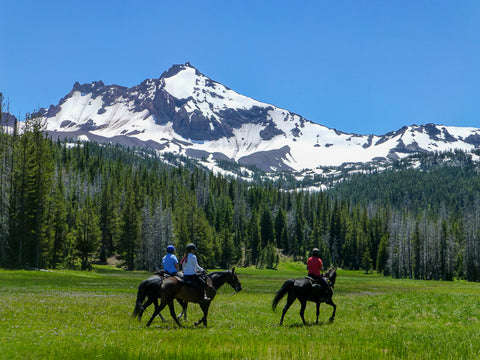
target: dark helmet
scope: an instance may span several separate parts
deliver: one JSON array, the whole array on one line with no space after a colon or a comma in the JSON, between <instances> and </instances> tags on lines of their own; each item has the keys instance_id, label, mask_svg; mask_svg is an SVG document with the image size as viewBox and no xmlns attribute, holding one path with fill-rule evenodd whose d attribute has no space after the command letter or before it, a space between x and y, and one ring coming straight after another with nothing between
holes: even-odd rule
<instances>
[{"instance_id":1,"label":"dark helmet","mask_svg":"<svg viewBox=\"0 0 480 360\"><path fill-rule=\"evenodd\" d=\"M320 255L320 250L317 248L313 248L311 252L312 256L314 256L319 257Z\"/></svg>"},{"instance_id":2,"label":"dark helmet","mask_svg":"<svg viewBox=\"0 0 480 360\"><path fill-rule=\"evenodd\" d=\"M168 245L167 248L167 253L173 253L175 251L175 247L172 245Z\"/></svg>"},{"instance_id":3,"label":"dark helmet","mask_svg":"<svg viewBox=\"0 0 480 360\"><path fill-rule=\"evenodd\" d=\"M186 248L187 252L192 250L196 250L197 248L195 244L191 243L187 245Z\"/></svg>"}]
</instances>

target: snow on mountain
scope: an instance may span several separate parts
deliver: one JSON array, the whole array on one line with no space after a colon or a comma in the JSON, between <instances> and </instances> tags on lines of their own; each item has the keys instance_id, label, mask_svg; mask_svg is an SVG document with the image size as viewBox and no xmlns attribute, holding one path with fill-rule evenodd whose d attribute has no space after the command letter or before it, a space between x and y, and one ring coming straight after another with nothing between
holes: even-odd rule
<instances>
[{"instance_id":1,"label":"snow on mountain","mask_svg":"<svg viewBox=\"0 0 480 360\"><path fill-rule=\"evenodd\" d=\"M468 151L480 146L480 129L444 126L431 124L406 127L382 136L349 134L314 123L284 109L258 101L238 93L208 78L187 62L183 65L175 65L156 79L147 79L139 85L129 88L116 85L107 86L101 81L83 85L76 83L70 93L60 100L59 104L43 111L47 124L47 130L53 137L87 137L91 140L119 142L130 145L152 147L161 152L171 152L208 160L223 159L236 161L241 164L252 164L266 171L315 169L324 166L338 166L344 163L351 163L398 159L419 151L443 151L453 149Z\"/></svg>"}]
</instances>

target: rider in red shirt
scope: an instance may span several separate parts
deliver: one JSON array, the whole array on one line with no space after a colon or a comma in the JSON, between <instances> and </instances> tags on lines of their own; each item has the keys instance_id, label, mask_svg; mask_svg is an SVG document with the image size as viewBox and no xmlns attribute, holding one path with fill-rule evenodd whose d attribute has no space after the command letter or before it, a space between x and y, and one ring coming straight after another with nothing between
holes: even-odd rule
<instances>
[{"instance_id":1,"label":"rider in red shirt","mask_svg":"<svg viewBox=\"0 0 480 360\"><path fill-rule=\"evenodd\" d=\"M311 256L307 261L307 266L308 276L312 278L315 282L322 284L322 286L328 286L328 284L325 279L322 275L321 272L323 269L323 263L321 259L320 258L320 253L319 249L315 248L311 250Z\"/></svg>"}]
</instances>

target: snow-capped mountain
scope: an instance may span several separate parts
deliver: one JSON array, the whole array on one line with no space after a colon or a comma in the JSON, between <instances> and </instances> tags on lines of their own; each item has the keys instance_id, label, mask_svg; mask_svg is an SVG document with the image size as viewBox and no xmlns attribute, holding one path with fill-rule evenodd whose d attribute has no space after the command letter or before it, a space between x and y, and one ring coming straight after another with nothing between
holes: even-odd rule
<instances>
[{"instance_id":1,"label":"snow-capped mountain","mask_svg":"<svg viewBox=\"0 0 480 360\"><path fill-rule=\"evenodd\" d=\"M103 142L118 142L129 145L146 146L165 152L171 152L208 160L232 160L242 164L252 164L266 171L315 169L324 166L338 166L344 163L351 163L398 159L418 151L443 151L453 149L468 151L480 146L480 129L445 126L430 124L418 126L414 125L381 136L349 134L317 124L287 110L261 102L240 94L208 78L187 62L183 65L175 65L156 79L147 79L139 85L129 88L116 85L106 85L101 81L85 84L75 83L72 90L57 105L41 111L47 122L47 130L53 137L76 137Z\"/></svg>"}]
</instances>

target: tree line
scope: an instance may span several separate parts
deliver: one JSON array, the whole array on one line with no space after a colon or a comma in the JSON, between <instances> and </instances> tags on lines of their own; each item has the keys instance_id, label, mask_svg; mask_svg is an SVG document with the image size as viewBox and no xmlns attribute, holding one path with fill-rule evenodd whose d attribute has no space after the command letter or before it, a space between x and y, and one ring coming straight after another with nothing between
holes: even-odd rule
<instances>
[{"instance_id":1,"label":"tree line","mask_svg":"<svg viewBox=\"0 0 480 360\"><path fill-rule=\"evenodd\" d=\"M461 181L463 188L450 196L451 201L433 201L438 195L434 189L443 185L448 176L438 177L452 169L436 170L432 167L411 175L406 169L393 169L389 172L351 179L327 192L284 191L276 182L259 182L251 183L213 174L187 158L171 155L159 155L149 149L131 149L115 145L104 145L88 142L53 141L44 131L42 122L33 116L27 116L22 133L0 133L0 266L7 268L68 268L89 269L93 262L105 262L115 255L127 270L139 269L152 270L157 268L168 244L174 244L180 253L190 241L197 245L201 266L227 268L233 265L275 268L283 255L304 262L313 246L320 249L325 266L333 264L349 269L362 269L367 272L374 271L396 277L451 280L458 276L477 282L480 278L480 254L478 221L480 217L480 203L476 190L475 163L457 168L465 174ZM398 177L399 194L394 194L395 186L391 182L393 177ZM424 192L422 202L417 197L417 191Z\"/></svg>"}]
</instances>

